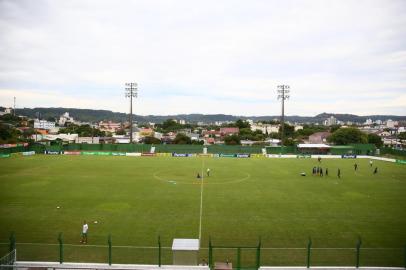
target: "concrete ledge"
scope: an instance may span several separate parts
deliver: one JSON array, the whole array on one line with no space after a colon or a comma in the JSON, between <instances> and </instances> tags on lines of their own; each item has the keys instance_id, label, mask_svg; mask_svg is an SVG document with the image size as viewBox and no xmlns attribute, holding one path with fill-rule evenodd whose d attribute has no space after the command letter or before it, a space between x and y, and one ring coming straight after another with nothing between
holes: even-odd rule
<instances>
[{"instance_id":1,"label":"concrete ledge","mask_svg":"<svg viewBox=\"0 0 406 270\"><path fill-rule=\"evenodd\" d=\"M130 269L135 270L141 270L145 269L150 270L157 270L161 269L170 270L209 270L209 266L192 266L170 265L161 265L161 268L157 265L128 264L112 264L112 265L101 263L65 263L61 264L58 262L45 262L23 261L17 261L14 266L14 268L21 269L37 268L60 269L114 269L118 270L121 269L126 270Z\"/></svg>"},{"instance_id":2,"label":"concrete ledge","mask_svg":"<svg viewBox=\"0 0 406 270\"><path fill-rule=\"evenodd\" d=\"M404 269L406 268L398 267L358 267L360 268L352 267L344 267L346 266L340 267L327 267L329 266L323 267L312 267L308 268L304 267L269 267L265 266L258 269L263 270L307 270L311 269L324 270L370 270L397 270Z\"/></svg>"}]
</instances>

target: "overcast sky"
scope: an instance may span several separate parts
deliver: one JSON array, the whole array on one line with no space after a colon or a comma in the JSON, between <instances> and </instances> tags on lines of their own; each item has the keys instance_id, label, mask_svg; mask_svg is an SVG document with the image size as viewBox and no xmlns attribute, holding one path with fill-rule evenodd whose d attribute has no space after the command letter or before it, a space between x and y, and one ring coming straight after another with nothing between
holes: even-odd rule
<instances>
[{"instance_id":1,"label":"overcast sky","mask_svg":"<svg viewBox=\"0 0 406 270\"><path fill-rule=\"evenodd\" d=\"M274 115L280 113L280 104L277 99L277 84L291 85L291 97L286 106L286 115L314 115L322 112L366 114L387 114L406 115L406 1L341 0L299 1L212 0L198 1L189 0L181 1L110 1L94 0L62 1L0 0L0 105L11 106L17 96L17 107L62 107L102 109L124 112L129 110L129 101L124 98L124 82L135 82L139 83L139 97L134 101L135 114L156 114L203 113L210 114L219 113L239 115Z\"/></svg>"}]
</instances>

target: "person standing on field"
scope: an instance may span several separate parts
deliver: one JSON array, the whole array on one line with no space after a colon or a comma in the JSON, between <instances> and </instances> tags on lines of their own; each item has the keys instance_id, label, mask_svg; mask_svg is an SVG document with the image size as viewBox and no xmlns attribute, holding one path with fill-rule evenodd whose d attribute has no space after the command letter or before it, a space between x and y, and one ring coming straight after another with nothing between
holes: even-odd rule
<instances>
[{"instance_id":1,"label":"person standing on field","mask_svg":"<svg viewBox=\"0 0 406 270\"><path fill-rule=\"evenodd\" d=\"M210 168L207 168L207 177L211 176L210 175Z\"/></svg>"},{"instance_id":2,"label":"person standing on field","mask_svg":"<svg viewBox=\"0 0 406 270\"><path fill-rule=\"evenodd\" d=\"M338 178L341 178L341 170L339 168L337 174Z\"/></svg>"},{"instance_id":3,"label":"person standing on field","mask_svg":"<svg viewBox=\"0 0 406 270\"><path fill-rule=\"evenodd\" d=\"M372 167L373 161L371 160L369 161L370 167Z\"/></svg>"},{"instance_id":4,"label":"person standing on field","mask_svg":"<svg viewBox=\"0 0 406 270\"><path fill-rule=\"evenodd\" d=\"M88 239L87 236L88 229L88 225L85 220L82 227L82 238L81 243L82 243L86 244Z\"/></svg>"},{"instance_id":5,"label":"person standing on field","mask_svg":"<svg viewBox=\"0 0 406 270\"><path fill-rule=\"evenodd\" d=\"M358 166L356 162L354 165L354 170L357 171Z\"/></svg>"},{"instance_id":6,"label":"person standing on field","mask_svg":"<svg viewBox=\"0 0 406 270\"><path fill-rule=\"evenodd\" d=\"M325 173L326 176L328 176L328 168L326 168Z\"/></svg>"}]
</instances>

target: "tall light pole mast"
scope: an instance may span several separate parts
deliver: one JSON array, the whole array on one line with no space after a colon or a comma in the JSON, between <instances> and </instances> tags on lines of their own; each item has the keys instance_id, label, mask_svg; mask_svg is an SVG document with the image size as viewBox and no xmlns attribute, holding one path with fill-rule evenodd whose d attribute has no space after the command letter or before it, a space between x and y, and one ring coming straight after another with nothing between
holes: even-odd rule
<instances>
[{"instance_id":1,"label":"tall light pole mast","mask_svg":"<svg viewBox=\"0 0 406 270\"><path fill-rule=\"evenodd\" d=\"M16 114L15 109L16 111L16 97L14 97L14 104L13 113L14 117Z\"/></svg>"},{"instance_id":2,"label":"tall light pole mast","mask_svg":"<svg viewBox=\"0 0 406 270\"><path fill-rule=\"evenodd\" d=\"M130 99L130 114L129 118L130 124L130 143L134 142L133 141L133 120L132 105L132 101L133 97L137 97L138 86L137 83L133 82L129 83L125 83L125 97L129 97Z\"/></svg>"},{"instance_id":3,"label":"tall light pole mast","mask_svg":"<svg viewBox=\"0 0 406 270\"><path fill-rule=\"evenodd\" d=\"M287 85L278 85L277 88L278 95L278 99L280 99L282 104L281 124L281 150L283 150L284 136L284 103L290 96L289 97L290 87Z\"/></svg>"}]
</instances>

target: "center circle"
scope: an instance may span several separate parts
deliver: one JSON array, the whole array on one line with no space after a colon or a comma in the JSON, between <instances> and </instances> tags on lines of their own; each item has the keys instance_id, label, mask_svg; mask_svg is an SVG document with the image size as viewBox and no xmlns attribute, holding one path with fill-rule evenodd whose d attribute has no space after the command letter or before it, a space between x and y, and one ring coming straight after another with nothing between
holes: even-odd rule
<instances>
[{"instance_id":1,"label":"center circle","mask_svg":"<svg viewBox=\"0 0 406 270\"><path fill-rule=\"evenodd\" d=\"M214 172L211 171L209 176L205 175L198 175L202 178L197 177L198 172L194 173L190 172L180 173L179 172L175 173L171 171L158 171L153 174L154 178L160 181L170 183L175 185L180 184L201 185L203 180L203 185L212 185L233 184L243 182L249 179L251 176L250 174L245 172L241 174L237 175L226 175L220 171Z\"/></svg>"}]
</instances>

